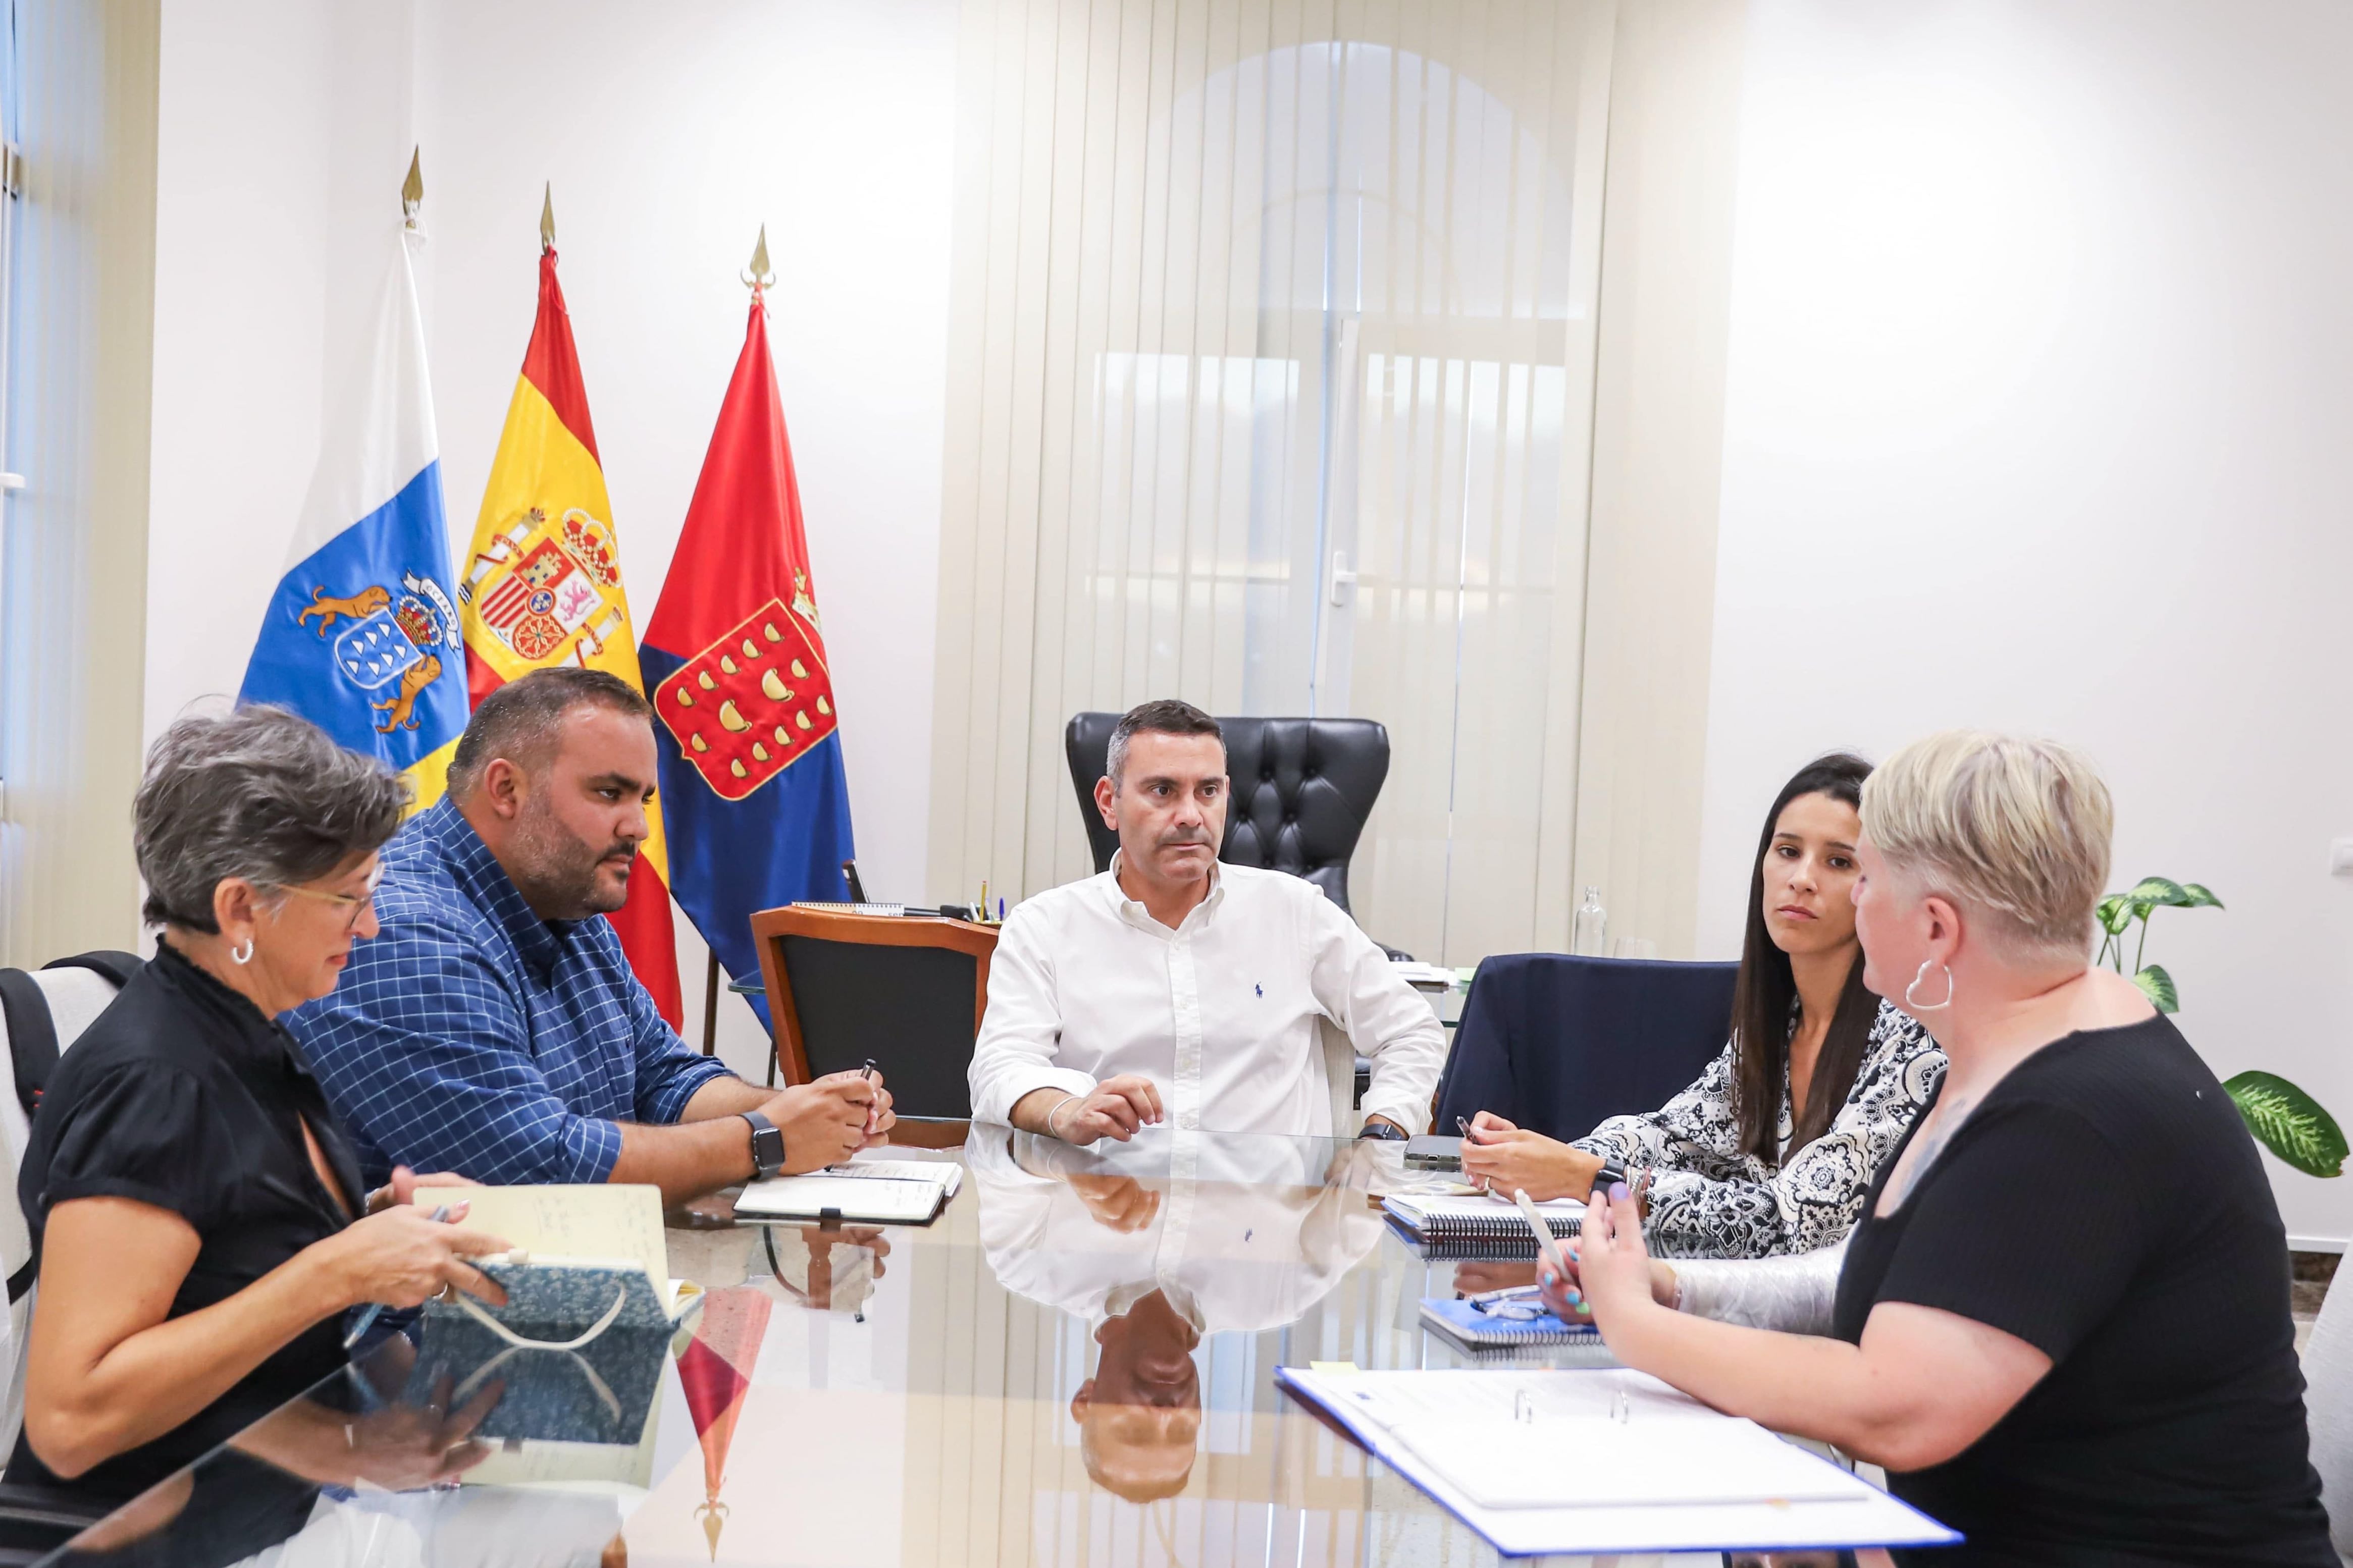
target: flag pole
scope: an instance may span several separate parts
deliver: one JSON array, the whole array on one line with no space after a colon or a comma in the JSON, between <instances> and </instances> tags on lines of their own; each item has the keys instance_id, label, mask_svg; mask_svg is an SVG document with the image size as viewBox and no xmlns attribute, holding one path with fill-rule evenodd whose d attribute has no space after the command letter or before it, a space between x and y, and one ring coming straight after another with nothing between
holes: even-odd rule
<instances>
[{"instance_id":1,"label":"flag pole","mask_svg":"<svg viewBox=\"0 0 2353 1568\"><path fill-rule=\"evenodd\" d=\"M421 231L420 213L423 192L420 160L421 149L413 145L411 164L401 186L401 201L405 228L413 231Z\"/></svg>"},{"instance_id":2,"label":"flag pole","mask_svg":"<svg viewBox=\"0 0 2353 1568\"><path fill-rule=\"evenodd\" d=\"M709 954L706 977L705 998L705 1016L702 1035L702 1055L708 1058L715 1054L716 1013L721 976L721 966L715 951Z\"/></svg>"},{"instance_id":3,"label":"flag pole","mask_svg":"<svg viewBox=\"0 0 2353 1568\"><path fill-rule=\"evenodd\" d=\"M707 964L702 1054L707 1058L715 1054L716 1012L721 979L721 965L715 950L710 952ZM757 300L763 296L765 289L774 281L763 222L749 266L740 277ZM543 236L552 244L552 216L543 216ZM776 1058L773 1043L770 1058L769 1082L773 1088Z\"/></svg>"},{"instance_id":4,"label":"flag pole","mask_svg":"<svg viewBox=\"0 0 2353 1568\"><path fill-rule=\"evenodd\" d=\"M763 296L765 289L775 282L775 275L771 267L763 222L759 229L757 242L747 270L742 274L742 279L756 297Z\"/></svg>"}]
</instances>

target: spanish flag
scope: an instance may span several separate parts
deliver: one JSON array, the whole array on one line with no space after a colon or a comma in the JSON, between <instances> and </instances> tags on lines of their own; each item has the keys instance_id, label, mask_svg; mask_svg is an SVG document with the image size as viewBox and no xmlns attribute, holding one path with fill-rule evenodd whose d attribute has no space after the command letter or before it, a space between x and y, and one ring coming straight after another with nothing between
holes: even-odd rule
<instances>
[{"instance_id":1,"label":"spanish flag","mask_svg":"<svg viewBox=\"0 0 2353 1568\"><path fill-rule=\"evenodd\" d=\"M607 495L552 245L541 257L537 319L509 410L459 588L471 700L537 668L569 663L608 672L644 690ZM650 834L638 857L624 909L610 916L637 975L673 1028L683 1021L670 901L667 843L658 800L649 807Z\"/></svg>"}]
</instances>

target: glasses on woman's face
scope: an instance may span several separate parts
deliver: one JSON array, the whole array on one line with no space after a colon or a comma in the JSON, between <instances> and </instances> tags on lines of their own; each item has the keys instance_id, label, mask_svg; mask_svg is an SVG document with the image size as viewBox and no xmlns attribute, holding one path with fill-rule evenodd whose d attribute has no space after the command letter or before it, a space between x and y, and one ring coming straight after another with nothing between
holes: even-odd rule
<instances>
[{"instance_id":1,"label":"glasses on woman's face","mask_svg":"<svg viewBox=\"0 0 2353 1568\"><path fill-rule=\"evenodd\" d=\"M344 913L344 928L347 932L355 929L364 910L372 906L374 896L385 875L385 865L380 859L369 874L364 893L357 895L293 885L284 886L281 890L309 899L343 907Z\"/></svg>"}]
</instances>

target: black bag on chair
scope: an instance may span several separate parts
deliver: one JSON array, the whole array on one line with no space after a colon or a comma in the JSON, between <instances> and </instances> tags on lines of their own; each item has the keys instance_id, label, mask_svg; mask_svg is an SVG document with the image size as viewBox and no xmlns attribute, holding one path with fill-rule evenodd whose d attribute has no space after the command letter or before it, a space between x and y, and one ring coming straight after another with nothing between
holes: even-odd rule
<instances>
[{"instance_id":1,"label":"black bag on chair","mask_svg":"<svg viewBox=\"0 0 2353 1568\"><path fill-rule=\"evenodd\" d=\"M37 1111L41 1093L56 1068L60 1047L47 999L30 973L16 969L0 969L0 1018L4 1018L17 1100L28 1118ZM143 963L135 954L113 950L98 950L53 961L42 967L46 971L71 968L86 969L102 975L119 992Z\"/></svg>"}]
</instances>

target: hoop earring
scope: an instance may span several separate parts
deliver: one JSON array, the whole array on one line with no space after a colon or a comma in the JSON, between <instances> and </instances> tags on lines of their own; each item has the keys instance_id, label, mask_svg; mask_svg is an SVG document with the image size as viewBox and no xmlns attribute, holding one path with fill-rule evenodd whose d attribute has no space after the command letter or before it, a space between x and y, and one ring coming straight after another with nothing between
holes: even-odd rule
<instances>
[{"instance_id":1,"label":"hoop earring","mask_svg":"<svg viewBox=\"0 0 2353 1568\"><path fill-rule=\"evenodd\" d=\"M1955 990L1955 980L1948 965L1937 964L1944 972L1947 994L1943 1000L1934 1003L1922 1003L1916 999L1916 992L1927 977L1933 959L1924 962L1905 994L1904 1005L1906 1009L1915 1013L1944 1010L1952 1005Z\"/></svg>"},{"instance_id":2,"label":"hoop earring","mask_svg":"<svg viewBox=\"0 0 2353 1568\"><path fill-rule=\"evenodd\" d=\"M232 948L229 952L228 955L232 962L241 966L249 963L254 953L254 940L249 935L248 941L240 946Z\"/></svg>"}]
</instances>

